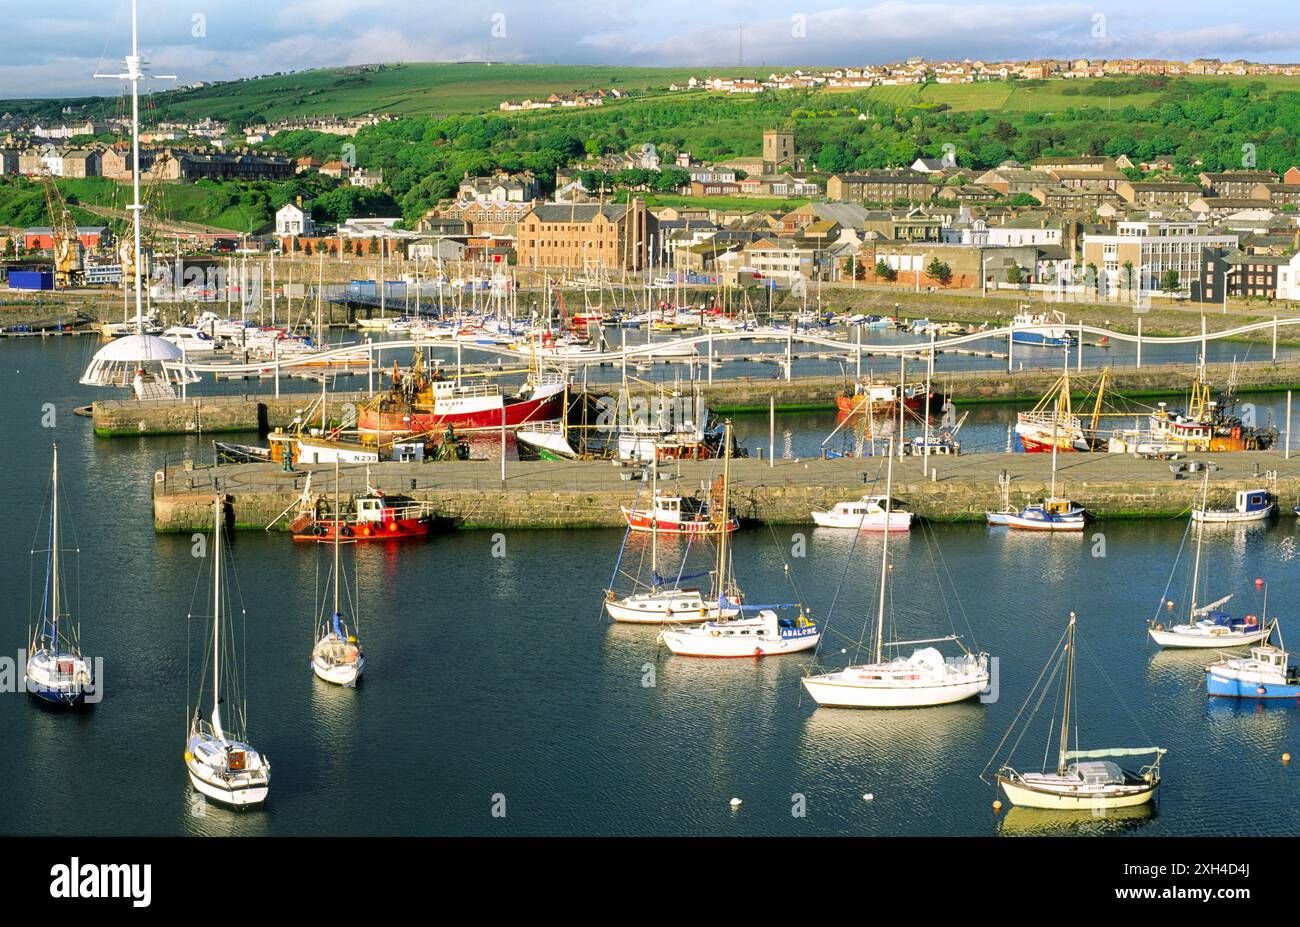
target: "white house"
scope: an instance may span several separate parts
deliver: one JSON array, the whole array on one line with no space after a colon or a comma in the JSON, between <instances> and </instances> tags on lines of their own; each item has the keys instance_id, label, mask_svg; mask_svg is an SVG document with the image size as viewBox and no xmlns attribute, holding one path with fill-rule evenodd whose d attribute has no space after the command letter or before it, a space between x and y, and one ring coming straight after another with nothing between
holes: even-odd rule
<instances>
[{"instance_id":1,"label":"white house","mask_svg":"<svg viewBox=\"0 0 1300 927\"><path fill-rule=\"evenodd\" d=\"M1277 299L1292 300L1300 300L1300 251L1290 258L1289 262L1278 266L1277 270L1276 295Z\"/></svg>"},{"instance_id":2,"label":"white house","mask_svg":"<svg viewBox=\"0 0 1300 927\"><path fill-rule=\"evenodd\" d=\"M276 234L280 236L313 236L316 232L316 225L310 214L310 205L305 207L299 203L288 203L276 212Z\"/></svg>"}]
</instances>

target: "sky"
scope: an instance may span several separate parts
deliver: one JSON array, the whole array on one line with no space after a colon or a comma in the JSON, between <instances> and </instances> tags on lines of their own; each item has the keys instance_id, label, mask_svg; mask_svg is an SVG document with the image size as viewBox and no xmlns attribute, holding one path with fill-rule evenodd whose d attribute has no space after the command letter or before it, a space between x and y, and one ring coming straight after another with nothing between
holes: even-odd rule
<instances>
[{"instance_id":1,"label":"sky","mask_svg":"<svg viewBox=\"0 0 1300 927\"><path fill-rule=\"evenodd\" d=\"M230 79L290 70L377 62L474 60L690 67L720 72L743 61L746 66L848 65L895 61L910 57L987 59L1145 57L1246 59L1267 62L1300 62L1300 3L1295 0L1225 3L1220 0L1104 0L1100 2L950 2L946 0L889 0L843 4L774 0L569 0L565 2L496 0L140 0L140 51L159 74L176 74L181 83ZM0 0L5 39L0 56L0 98L67 96L118 92L112 83L92 78L95 72L116 71L130 44L129 0Z\"/></svg>"}]
</instances>

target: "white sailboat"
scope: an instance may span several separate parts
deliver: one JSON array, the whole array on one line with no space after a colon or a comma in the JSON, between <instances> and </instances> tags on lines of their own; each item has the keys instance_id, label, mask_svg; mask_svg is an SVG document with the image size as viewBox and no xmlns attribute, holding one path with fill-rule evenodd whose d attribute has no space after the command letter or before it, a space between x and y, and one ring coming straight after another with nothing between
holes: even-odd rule
<instances>
[{"instance_id":1,"label":"white sailboat","mask_svg":"<svg viewBox=\"0 0 1300 927\"><path fill-rule=\"evenodd\" d=\"M41 611L31 635L28 658L26 664L26 687L29 693L45 702L71 707L84 704L87 696L95 691L89 660L82 656L80 649L80 627L67 612L62 565L61 532L59 502L58 447L56 442L53 449L50 514L49 547L47 551L34 551L33 555L44 553L47 558L46 580L41 597Z\"/></svg>"},{"instance_id":2,"label":"white sailboat","mask_svg":"<svg viewBox=\"0 0 1300 927\"><path fill-rule=\"evenodd\" d=\"M885 658L885 646L929 645L957 639L955 635L943 638L885 643L884 631L887 618L886 599L891 567L888 558L890 531L882 533L881 576L873 662L823 674L806 676L801 682L819 706L868 708L924 707L964 701L987 689L989 683L988 654L966 651L956 657L947 657L934 646L922 646L907 657ZM887 515L892 491L893 442L891 438L888 455L885 500Z\"/></svg>"},{"instance_id":3,"label":"white sailboat","mask_svg":"<svg viewBox=\"0 0 1300 927\"><path fill-rule=\"evenodd\" d=\"M317 619L316 636L311 659L311 667L315 675L325 682L351 687L355 686L365 667L365 657L354 628L349 627L341 611L340 594L341 565L340 560L341 532L334 532L332 553L333 557L331 574L332 586L332 607L328 616L322 614ZM338 493L338 466L336 461L335 514L336 523L341 517Z\"/></svg>"},{"instance_id":4,"label":"white sailboat","mask_svg":"<svg viewBox=\"0 0 1300 927\"><path fill-rule=\"evenodd\" d=\"M1117 748L1086 750L1070 749L1071 740L1078 745L1077 719L1071 718L1074 707L1074 677L1076 646L1076 615L1071 611L1067 629L1037 684L1026 699L1025 706L1042 704L1046 688L1065 670L1060 696L1063 706L1059 735L1058 761L1055 769L1021 773L1010 765L1010 755L993 777L1010 801L1021 807L1062 810L1090 809L1094 812L1141 805L1151 801L1160 782L1160 760L1166 751L1161 748ZM1131 756L1154 756L1155 760L1134 772L1123 769L1113 760ZM1015 724L1003 739L1005 745ZM1031 721L1037 709L1028 716Z\"/></svg>"},{"instance_id":5,"label":"white sailboat","mask_svg":"<svg viewBox=\"0 0 1300 927\"><path fill-rule=\"evenodd\" d=\"M184 758L192 787L206 797L234 807L258 806L265 801L269 792L270 762L243 740L242 729L245 725L246 704L241 697L232 700L236 707L233 723L228 729L222 718L222 665L227 664L230 678L234 676L233 634L228 642L223 634L223 618L229 618L222 582L222 500L218 496L214 503L214 528L212 540L212 581L211 694L210 715L203 719L203 684L200 680L199 696L191 716ZM232 679L226 680L233 695L239 689Z\"/></svg>"},{"instance_id":6,"label":"white sailboat","mask_svg":"<svg viewBox=\"0 0 1300 927\"><path fill-rule=\"evenodd\" d=\"M1159 646L1186 648L1216 648L1251 645L1268 640L1272 635L1275 623L1267 621L1267 594L1266 590L1262 619L1251 614L1237 619L1221 609L1232 597L1231 593L1205 605L1198 605L1204 528L1204 520L1193 517L1192 522L1196 527L1196 546L1187 621L1165 627L1158 619L1159 615L1149 623L1148 634ZM1208 490L1208 469L1203 479L1201 505L1203 510ZM1172 612L1174 602L1165 598L1162 603Z\"/></svg>"},{"instance_id":7,"label":"white sailboat","mask_svg":"<svg viewBox=\"0 0 1300 927\"><path fill-rule=\"evenodd\" d=\"M820 638L820 630L799 605L796 618L782 618L775 607L756 608L756 614L744 616L741 598L732 576L728 532L720 532L718 544L717 567L718 610L735 605L743 611L739 617L720 616L697 627L670 626L660 631L659 640L675 655L723 658L760 657L798 652L815 648ZM722 486L722 509L728 512L732 425L728 420L724 433L724 464Z\"/></svg>"},{"instance_id":8,"label":"white sailboat","mask_svg":"<svg viewBox=\"0 0 1300 927\"><path fill-rule=\"evenodd\" d=\"M670 584L661 582L658 573L658 539L660 531L657 520L652 519L648 530L651 538L651 583L648 589L620 596L611 589L607 591L604 606L609 615L615 622L642 624L655 624L701 622L724 617L730 618L740 614L739 604L724 600L720 597L708 596L698 587L682 587L680 579ZM658 498L658 461L652 458L648 465L652 478L651 499ZM624 545L634 529L630 526L625 534Z\"/></svg>"},{"instance_id":9,"label":"white sailboat","mask_svg":"<svg viewBox=\"0 0 1300 927\"><path fill-rule=\"evenodd\" d=\"M886 512L886 498L878 495L865 495L857 500L836 503L829 511L811 511L812 518L818 527L868 531L906 531L910 529L913 516L911 512L891 507L890 511Z\"/></svg>"}]
</instances>

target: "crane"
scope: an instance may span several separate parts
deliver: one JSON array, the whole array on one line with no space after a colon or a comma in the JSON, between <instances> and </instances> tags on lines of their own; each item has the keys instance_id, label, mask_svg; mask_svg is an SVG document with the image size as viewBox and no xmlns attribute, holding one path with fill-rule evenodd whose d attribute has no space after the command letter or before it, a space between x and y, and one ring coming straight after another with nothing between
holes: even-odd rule
<instances>
[{"instance_id":1,"label":"crane","mask_svg":"<svg viewBox=\"0 0 1300 927\"><path fill-rule=\"evenodd\" d=\"M39 174L49 215L54 258L54 283L56 288L66 288L84 281L83 247L76 223L51 171L46 166Z\"/></svg>"}]
</instances>

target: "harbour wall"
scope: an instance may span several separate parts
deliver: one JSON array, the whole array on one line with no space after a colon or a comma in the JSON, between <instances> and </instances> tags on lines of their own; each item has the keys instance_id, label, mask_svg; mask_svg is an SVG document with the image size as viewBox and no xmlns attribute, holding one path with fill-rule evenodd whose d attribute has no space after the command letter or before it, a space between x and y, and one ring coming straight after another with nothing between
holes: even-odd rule
<instances>
[{"instance_id":1,"label":"harbour wall","mask_svg":"<svg viewBox=\"0 0 1300 927\"><path fill-rule=\"evenodd\" d=\"M648 503L650 485L636 478L642 471L605 462L509 462L502 482L499 460L422 463L385 462L368 467L352 464L341 469L341 491L345 497L371 486L430 502L443 527L498 529L624 527L620 506ZM239 529L263 529L294 504L305 488L308 471L284 472L279 465L262 463L216 466L187 464L156 472L153 487L153 520L157 532L187 532L211 528L213 494L225 498L228 522ZM975 454L930 459L932 473L924 474L920 457L895 461L893 496L908 510L933 521L977 521L1004 504L998 481L1005 470L1011 504L1017 507L1040 500L1051 487L1051 455ZM736 460L731 463L731 503L748 524L811 525L811 511L829 509L834 503L885 489L885 461L878 457L825 460ZM1200 490L1201 473L1174 476L1169 463L1103 453L1059 455L1057 492L1086 507L1097 519L1185 516ZM1300 501L1300 460L1286 460L1279 451L1194 455L1211 466L1209 495L1211 507L1230 507L1238 490L1264 487L1275 493L1286 517ZM660 466L659 489L692 496L720 476L720 461L690 461ZM334 472L331 466L313 476L312 492L332 491ZM274 528L287 529L286 517Z\"/></svg>"}]
</instances>

